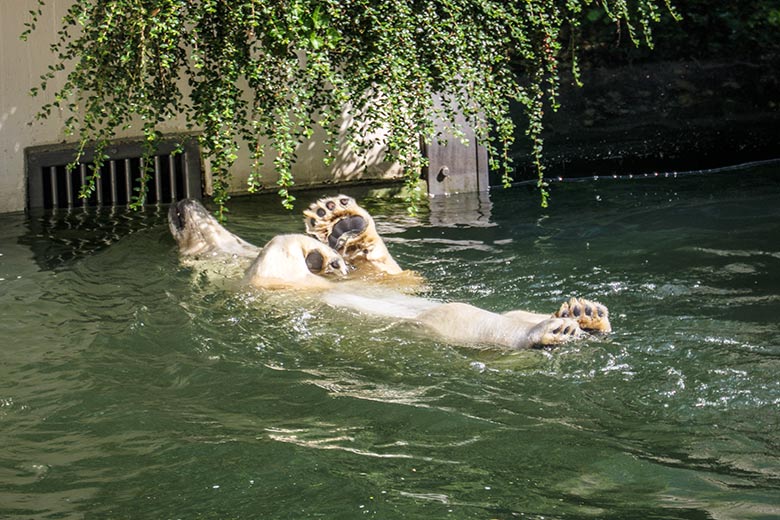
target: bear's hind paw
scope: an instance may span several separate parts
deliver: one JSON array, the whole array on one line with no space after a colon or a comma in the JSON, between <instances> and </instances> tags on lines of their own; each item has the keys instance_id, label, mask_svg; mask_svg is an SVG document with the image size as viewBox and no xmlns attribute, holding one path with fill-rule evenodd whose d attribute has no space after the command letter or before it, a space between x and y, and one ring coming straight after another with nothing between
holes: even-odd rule
<instances>
[{"instance_id":1,"label":"bear's hind paw","mask_svg":"<svg viewBox=\"0 0 780 520\"><path fill-rule=\"evenodd\" d=\"M538 324L531 329L529 336L532 347L542 348L561 344L578 338L585 335L575 319L565 318L550 318Z\"/></svg>"},{"instance_id":2,"label":"bear's hind paw","mask_svg":"<svg viewBox=\"0 0 780 520\"><path fill-rule=\"evenodd\" d=\"M581 298L576 298L572 297L569 301L563 303L560 308L553 316L557 318L570 318L576 320L581 329L591 331L606 332L612 332L607 306Z\"/></svg>"}]
</instances>

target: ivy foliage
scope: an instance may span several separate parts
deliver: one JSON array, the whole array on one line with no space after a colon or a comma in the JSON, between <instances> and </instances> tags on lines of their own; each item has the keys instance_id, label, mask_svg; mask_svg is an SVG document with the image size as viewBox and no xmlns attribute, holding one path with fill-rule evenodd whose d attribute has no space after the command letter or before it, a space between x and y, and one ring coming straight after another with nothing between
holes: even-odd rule
<instances>
[{"instance_id":1,"label":"ivy foliage","mask_svg":"<svg viewBox=\"0 0 780 520\"><path fill-rule=\"evenodd\" d=\"M377 145L383 146L387 157L403 165L413 211L419 192L417 186L424 160L419 141L439 139L434 120L446 122L448 132L458 138L463 133L453 122L460 111L488 150L492 168L501 170L504 185L511 183L511 164L507 152L516 126L508 114L511 100L525 106L544 206L547 196L542 179L542 115L546 106L556 110L560 60L567 58L576 74L577 28L594 6L599 8L636 43L652 44L650 25L662 11L674 12L666 0L73 0L52 49L57 59L32 93L40 92L61 73L67 78L38 116L45 118L58 109L66 112L65 132L78 137L81 153L88 145L96 147L96 164L81 195L87 196L94 188L106 145L118 130L135 129L144 135L149 155L161 137L160 123L184 114L189 129L199 133L202 150L212 163L213 198L224 218L232 166L242 146L247 146L253 164L248 190L260 189L260 165L272 160L283 205L291 208L294 179L291 172L297 149L320 125L327 136L326 164L344 146L360 154ZM38 0L23 38L34 30L47 0ZM136 188L135 206L144 203L148 178L145 174ZM345 112L352 124L343 125Z\"/></svg>"}]
</instances>

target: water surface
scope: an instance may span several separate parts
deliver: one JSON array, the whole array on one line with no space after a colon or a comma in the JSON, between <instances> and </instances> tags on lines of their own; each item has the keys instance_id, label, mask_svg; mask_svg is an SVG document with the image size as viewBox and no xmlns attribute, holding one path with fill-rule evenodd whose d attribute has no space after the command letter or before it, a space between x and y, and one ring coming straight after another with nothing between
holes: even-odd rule
<instances>
[{"instance_id":1,"label":"water surface","mask_svg":"<svg viewBox=\"0 0 780 520\"><path fill-rule=\"evenodd\" d=\"M403 201L355 192L377 219L390 249L401 265L418 270L429 280L428 297L464 301L499 312L517 308L552 312L568 295L585 295L611 307L614 334L546 351L507 352L453 346L383 320L219 286L180 265L165 222L166 208L150 208L141 214L99 210L0 216L0 475L0 518L595 518L736 519L780 517L780 169L774 165L711 175L555 184L550 209L540 209L537 194L525 187L435 200L417 217L407 217ZM234 200L229 228L258 245L279 233L302 231L300 212L285 213L274 198ZM319 194L300 194L303 205Z\"/></svg>"}]
</instances>

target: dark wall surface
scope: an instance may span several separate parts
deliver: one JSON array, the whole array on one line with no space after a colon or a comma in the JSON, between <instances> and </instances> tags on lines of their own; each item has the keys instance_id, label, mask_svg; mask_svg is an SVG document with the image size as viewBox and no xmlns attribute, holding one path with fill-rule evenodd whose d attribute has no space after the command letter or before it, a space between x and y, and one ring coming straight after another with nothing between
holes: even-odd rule
<instances>
[{"instance_id":1,"label":"dark wall surface","mask_svg":"<svg viewBox=\"0 0 780 520\"><path fill-rule=\"evenodd\" d=\"M581 53L582 87L575 86L570 74L562 74L559 111L545 111L544 152L545 176L566 177L699 170L753 161L780 158L780 25L780 4L776 12L767 7L771 2L738 2L726 6L717 2L674 2L684 17L680 22L666 19L656 30L656 47L652 50L635 48L628 42L614 42L615 28L594 24L580 37L597 41L613 41L597 47L589 47ZM513 152L516 182L537 177L530 155L530 145L524 133L524 118L521 107L516 107L518 129Z\"/></svg>"}]
</instances>

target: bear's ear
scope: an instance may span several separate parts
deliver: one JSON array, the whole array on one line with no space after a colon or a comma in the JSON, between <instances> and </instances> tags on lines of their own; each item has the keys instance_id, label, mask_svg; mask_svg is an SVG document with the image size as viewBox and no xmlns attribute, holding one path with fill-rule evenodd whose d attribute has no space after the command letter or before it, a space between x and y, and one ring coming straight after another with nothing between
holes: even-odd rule
<instances>
[{"instance_id":1,"label":"bear's ear","mask_svg":"<svg viewBox=\"0 0 780 520\"><path fill-rule=\"evenodd\" d=\"M324 264L324 257L318 250L314 250L306 255L305 261L308 268L313 274L321 274Z\"/></svg>"}]
</instances>

